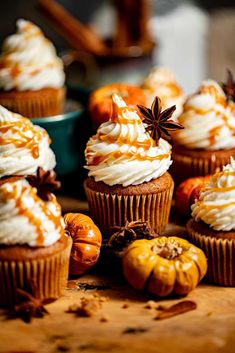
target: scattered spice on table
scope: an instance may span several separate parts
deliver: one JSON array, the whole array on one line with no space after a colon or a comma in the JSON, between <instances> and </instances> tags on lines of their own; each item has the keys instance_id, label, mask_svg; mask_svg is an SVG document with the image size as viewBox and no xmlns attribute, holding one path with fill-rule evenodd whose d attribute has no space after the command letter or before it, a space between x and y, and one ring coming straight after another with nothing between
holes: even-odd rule
<instances>
[{"instance_id":1,"label":"scattered spice on table","mask_svg":"<svg viewBox=\"0 0 235 353\"><path fill-rule=\"evenodd\" d=\"M104 315L100 318L100 322L106 322L110 321L110 317L108 315Z\"/></svg>"},{"instance_id":2,"label":"scattered spice on table","mask_svg":"<svg viewBox=\"0 0 235 353\"><path fill-rule=\"evenodd\" d=\"M44 303L41 299L40 300L38 287L37 287L35 279L30 280L31 293L28 292L22 289L17 289L17 293L22 297L26 299L23 302L19 304L14 307L14 311L12 314L17 317L20 317L24 322L29 323L31 322L32 318L36 317L37 318L41 318L45 316L43 315L49 314L49 313L42 303Z\"/></svg>"},{"instance_id":3,"label":"scattered spice on table","mask_svg":"<svg viewBox=\"0 0 235 353\"><path fill-rule=\"evenodd\" d=\"M149 309L156 309L158 305L155 301L151 300L150 300L145 304L144 308Z\"/></svg>"},{"instance_id":4,"label":"scattered spice on table","mask_svg":"<svg viewBox=\"0 0 235 353\"><path fill-rule=\"evenodd\" d=\"M104 283L96 284L97 283L82 282L78 282L77 284L77 288L83 291L92 290L105 290L112 289L112 286L108 284Z\"/></svg>"},{"instance_id":5,"label":"scattered spice on table","mask_svg":"<svg viewBox=\"0 0 235 353\"><path fill-rule=\"evenodd\" d=\"M96 315L102 307L102 303L107 301L108 299L109 298L99 296L98 294L90 296L81 298L80 301L79 305L75 304L69 306L67 313L73 313L77 316L82 317L91 317Z\"/></svg>"},{"instance_id":6,"label":"scattered spice on table","mask_svg":"<svg viewBox=\"0 0 235 353\"><path fill-rule=\"evenodd\" d=\"M126 334L133 334L144 333L150 330L148 328L140 327L129 327L127 328L121 333Z\"/></svg>"}]
</instances>

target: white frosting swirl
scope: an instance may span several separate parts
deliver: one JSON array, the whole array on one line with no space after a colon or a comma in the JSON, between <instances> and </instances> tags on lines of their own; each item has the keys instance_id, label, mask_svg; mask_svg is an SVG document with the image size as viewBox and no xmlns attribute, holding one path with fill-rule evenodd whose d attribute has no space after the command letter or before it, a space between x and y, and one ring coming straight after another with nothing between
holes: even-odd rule
<instances>
[{"instance_id":1,"label":"white frosting swirl","mask_svg":"<svg viewBox=\"0 0 235 353\"><path fill-rule=\"evenodd\" d=\"M55 48L49 40L45 38L41 30L35 25L28 21L21 19L17 21L17 33L10 36L4 41L0 58L0 88L6 91L14 89L19 91L32 90L38 90L44 88L59 88L64 85L65 77L62 61L57 57Z\"/></svg>"},{"instance_id":2,"label":"white frosting swirl","mask_svg":"<svg viewBox=\"0 0 235 353\"><path fill-rule=\"evenodd\" d=\"M234 103L226 103L226 97L221 87L214 80L208 80L203 82L197 93L188 98L184 106L184 113L177 119L184 127L184 129L176 132L172 135L175 142L189 149L201 149L210 150L229 149L235 147L235 124Z\"/></svg>"},{"instance_id":3,"label":"white frosting swirl","mask_svg":"<svg viewBox=\"0 0 235 353\"><path fill-rule=\"evenodd\" d=\"M235 230L235 162L231 157L231 162L223 168L223 171L215 174L211 179L209 184L204 188L200 192L199 198L192 206L192 215L197 222L201 220L217 231L226 231Z\"/></svg>"},{"instance_id":4,"label":"white frosting swirl","mask_svg":"<svg viewBox=\"0 0 235 353\"><path fill-rule=\"evenodd\" d=\"M58 204L54 195L52 195L52 201L44 201L37 196L36 189L30 186L26 180L21 179L16 181L7 181L0 186L0 244L9 245L22 245L26 244L31 247L44 246L44 247L49 246L56 242L64 233L64 223L62 218L60 205Z\"/></svg>"},{"instance_id":5,"label":"white frosting swirl","mask_svg":"<svg viewBox=\"0 0 235 353\"><path fill-rule=\"evenodd\" d=\"M173 105L176 105L176 109L172 117L173 119L177 119L177 117L181 114L183 109L183 105L185 98L182 90L178 84L177 85L176 79L172 72L168 69L163 67L154 67L150 73L144 81L143 86L145 93L147 101L147 106L150 108L155 96L159 96L161 100L162 104L164 110L168 108Z\"/></svg>"},{"instance_id":6,"label":"white frosting swirl","mask_svg":"<svg viewBox=\"0 0 235 353\"><path fill-rule=\"evenodd\" d=\"M35 174L39 165L45 170L52 170L55 166L55 156L49 145L51 141L46 131L42 128L33 124L30 120L19 115L11 112L0 105L0 178L4 176L15 175Z\"/></svg>"},{"instance_id":7,"label":"white frosting swirl","mask_svg":"<svg viewBox=\"0 0 235 353\"><path fill-rule=\"evenodd\" d=\"M124 186L133 185L137 185L158 178L166 172L171 164L171 147L169 143L163 139L160 139L157 145L146 131L145 127L137 113L134 109L127 106L121 97L114 95L113 100L114 104L113 115L110 121L102 124L99 128L96 135L89 139L85 152L85 155L87 164L86 168L89 169L89 176L94 177L95 181L102 181L109 185L120 184Z\"/></svg>"}]
</instances>

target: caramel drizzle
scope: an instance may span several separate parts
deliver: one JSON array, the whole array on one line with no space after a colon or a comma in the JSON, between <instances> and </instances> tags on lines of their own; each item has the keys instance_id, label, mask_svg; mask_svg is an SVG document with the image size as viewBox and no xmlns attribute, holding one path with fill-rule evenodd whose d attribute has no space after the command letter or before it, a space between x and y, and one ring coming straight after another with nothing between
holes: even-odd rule
<instances>
[{"instance_id":1,"label":"caramel drizzle","mask_svg":"<svg viewBox=\"0 0 235 353\"><path fill-rule=\"evenodd\" d=\"M214 177L219 177L224 175L225 173L227 177L228 176L235 176L235 171L231 171L226 170L219 172L218 172L214 174Z\"/></svg>"},{"instance_id":2,"label":"caramel drizzle","mask_svg":"<svg viewBox=\"0 0 235 353\"><path fill-rule=\"evenodd\" d=\"M216 100L216 104L217 103L224 106L225 108L226 104L226 98L220 95L217 90L213 85L209 85L211 86L203 87L199 90L199 94L209 94L214 96Z\"/></svg>"},{"instance_id":3,"label":"caramel drizzle","mask_svg":"<svg viewBox=\"0 0 235 353\"><path fill-rule=\"evenodd\" d=\"M229 191L235 190L235 186L229 186L227 187L206 187L202 189L202 192L210 191L213 192L220 192L218 193Z\"/></svg>"},{"instance_id":4,"label":"caramel drizzle","mask_svg":"<svg viewBox=\"0 0 235 353\"><path fill-rule=\"evenodd\" d=\"M222 128L222 126L218 126L214 128L212 128L209 132L209 141L211 146L215 144L220 134L220 132Z\"/></svg>"},{"instance_id":5,"label":"caramel drizzle","mask_svg":"<svg viewBox=\"0 0 235 353\"><path fill-rule=\"evenodd\" d=\"M100 140L109 144L116 143L121 145L125 144L130 145L137 148L142 148L146 150L146 151L150 148L157 145L156 144L152 139L146 139L142 141L135 141L131 142L129 138L120 136L117 138L114 136L102 134L101 131L99 134L98 132L98 137Z\"/></svg>"},{"instance_id":6,"label":"caramel drizzle","mask_svg":"<svg viewBox=\"0 0 235 353\"><path fill-rule=\"evenodd\" d=\"M35 159L39 158L39 144L42 140L42 138L46 136L46 131L37 131L30 121L29 122L26 118L22 118L22 119L18 121L7 122L0 122L0 133L5 134L3 133L9 132L16 136L15 138L13 137L10 138L0 137L0 145L4 145L11 144L15 145L15 147L20 148L28 148L31 152L33 158ZM33 137L28 137L28 133L31 130Z\"/></svg>"},{"instance_id":7,"label":"caramel drizzle","mask_svg":"<svg viewBox=\"0 0 235 353\"><path fill-rule=\"evenodd\" d=\"M87 159L88 161L87 165L92 166L90 165L96 166L104 162L109 159L114 159L112 160L118 159L122 157L125 159L130 159L134 157L135 157L136 160L140 161L144 161L148 160L150 161L157 160L161 160L169 157L169 154L164 154L153 157L154 156L141 156L141 155L129 152L125 152L125 153L119 151L113 152L112 152L106 155L102 155L98 154L91 158L89 158L89 151Z\"/></svg>"},{"instance_id":8,"label":"caramel drizzle","mask_svg":"<svg viewBox=\"0 0 235 353\"><path fill-rule=\"evenodd\" d=\"M224 126L220 125L211 129L209 132L209 140L210 146L213 146L216 142L217 141L220 134L220 132L223 127ZM213 109L207 110L187 105L185 105L184 108L184 113L189 112L187 111L193 110L195 114L201 115L205 115L213 111ZM229 125L227 116L222 114L222 118L228 128L233 131L233 136L235 133L235 128ZM216 102L220 104L225 107L226 105L226 100L222 97L218 97L220 96L216 95ZM186 119L187 121L187 115L183 113L180 119L180 120L183 125ZM221 114L220 112L216 111L214 112L216 116L220 116ZM198 93L204 93L202 92L209 93L205 90L203 90ZM209 92L213 94L214 93L209 91ZM216 90L212 87L214 91Z\"/></svg>"},{"instance_id":9,"label":"caramel drizzle","mask_svg":"<svg viewBox=\"0 0 235 353\"><path fill-rule=\"evenodd\" d=\"M206 205L203 201L199 201L198 204L199 207L201 207L206 210L216 209L220 209L234 205L235 205L235 201L230 202L222 205L214 205L216 204L210 205Z\"/></svg>"},{"instance_id":10,"label":"caramel drizzle","mask_svg":"<svg viewBox=\"0 0 235 353\"><path fill-rule=\"evenodd\" d=\"M174 82L168 82L170 83L163 84L159 84L159 91L161 88L161 86L170 90L170 94L167 95L163 94L165 95L158 94L163 101L166 99L174 97L178 97L178 96L182 95L182 91L180 87ZM151 93L155 93L157 91L156 87L150 87L148 88Z\"/></svg>"},{"instance_id":11,"label":"caramel drizzle","mask_svg":"<svg viewBox=\"0 0 235 353\"><path fill-rule=\"evenodd\" d=\"M29 197L33 198L34 202L39 204L42 211L46 215L49 220L55 224L55 229L59 231L60 235L62 236L63 231L60 220L60 217L53 215L51 211L47 208L45 203L37 196L33 188L30 191L28 187L23 186L20 194L17 198L17 185L13 185L12 191L9 191L3 188L2 190L4 194L6 200L14 199L15 201L16 207L18 211L18 215L26 217L28 219L29 223L33 225L36 229L37 236L36 241L36 246L43 246L44 242L47 232L42 223L40 219L35 216L24 204L22 200L24 193L29 191Z\"/></svg>"},{"instance_id":12,"label":"caramel drizzle","mask_svg":"<svg viewBox=\"0 0 235 353\"><path fill-rule=\"evenodd\" d=\"M128 106L120 107L119 107L115 104L113 109L113 113L111 119L112 122L116 123L125 124L123 125L134 124L141 125L142 123L141 119L130 119L121 117L119 116L126 112L126 111L133 112L136 114L137 114L136 108Z\"/></svg>"}]
</instances>

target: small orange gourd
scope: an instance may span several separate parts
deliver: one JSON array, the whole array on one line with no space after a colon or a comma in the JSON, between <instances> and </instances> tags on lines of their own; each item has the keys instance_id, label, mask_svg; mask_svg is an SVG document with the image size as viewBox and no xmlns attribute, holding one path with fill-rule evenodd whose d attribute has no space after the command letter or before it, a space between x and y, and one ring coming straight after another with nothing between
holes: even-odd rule
<instances>
[{"instance_id":1,"label":"small orange gourd","mask_svg":"<svg viewBox=\"0 0 235 353\"><path fill-rule=\"evenodd\" d=\"M207 261L203 251L185 240L177 237L159 237L149 240L144 239L134 241L125 251L122 261L124 274L128 282L136 289L144 289L154 295L161 297L167 296L173 293L177 295L185 295L195 288L206 273L207 269Z\"/></svg>"},{"instance_id":2,"label":"small orange gourd","mask_svg":"<svg viewBox=\"0 0 235 353\"><path fill-rule=\"evenodd\" d=\"M191 206L195 201L195 200L198 196L200 191L210 180L211 176L210 175L208 176L204 176L194 177L187 179L180 184L176 189L175 194L175 206L177 210L181 215L186 217L190 216L191 212Z\"/></svg>"},{"instance_id":3,"label":"small orange gourd","mask_svg":"<svg viewBox=\"0 0 235 353\"><path fill-rule=\"evenodd\" d=\"M64 220L66 225L66 230L72 238L73 242L70 258L70 262L69 271L70 275L80 275L87 271L90 268L95 265L99 257L102 240L102 236L100 230L94 223L91 218L83 214L79 213L69 213L64 216Z\"/></svg>"}]
</instances>

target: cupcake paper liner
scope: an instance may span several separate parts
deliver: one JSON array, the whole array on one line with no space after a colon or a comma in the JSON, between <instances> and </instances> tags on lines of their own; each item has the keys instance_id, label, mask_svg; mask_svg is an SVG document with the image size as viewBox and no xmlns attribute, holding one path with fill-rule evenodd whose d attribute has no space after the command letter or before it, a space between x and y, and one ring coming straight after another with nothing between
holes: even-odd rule
<instances>
[{"instance_id":1,"label":"cupcake paper liner","mask_svg":"<svg viewBox=\"0 0 235 353\"><path fill-rule=\"evenodd\" d=\"M161 233L164 229L168 222L170 211L174 184L172 182L171 186L167 189L154 194L132 195L123 195L103 193L95 191L84 185L89 207L90 214L94 221L100 229L104 237L109 237L112 233L111 228L115 226L124 226L127 221L135 221L139 220L148 222L151 228L157 233Z\"/></svg>"},{"instance_id":2,"label":"cupcake paper liner","mask_svg":"<svg viewBox=\"0 0 235 353\"><path fill-rule=\"evenodd\" d=\"M226 286L235 287L235 240L231 239L213 238L212 237L200 234L191 228L189 222L188 226L189 234L189 239L197 246L203 250L207 258L208 262L208 270L206 276L208 282L219 285Z\"/></svg>"},{"instance_id":3,"label":"cupcake paper liner","mask_svg":"<svg viewBox=\"0 0 235 353\"><path fill-rule=\"evenodd\" d=\"M68 271L71 247L72 243L71 238L64 249L58 253L49 256L45 258L40 258L33 260L12 261L10 260L0 260L0 306L12 306L20 302L21 297L17 293L17 289L22 289L26 291L30 291L30 280L35 279L38 290L39 297L43 300L48 299L55 299L61 296L66 286L68 275Z\"/></svg>"},{"instance_id":4,"label":"cupcake paper liner","mask_svg":"<svg viewBox=\"0 0 235 353\"><path fill-rule=\"evenodd\" d=\"M65 88L55 90L44 93L40 93L40 91L35 92L35 94L27 96L27 91L24 97L24 93L20 92L19 97L17 91L14 97L4 97L4 93L0 95L0 104L7 108L9 110L20 114L28 118L53 116L62 113L65 97Z\"/></svg>"},{"instance_id":5,"label":"cupcake paper liner","mask_svg":"<svg viewBox=\"0 0 235 353\"><path fill-rule=\"evenodd\" d=\"M230 156L235 157L235 149L232 154L228 150L228 154L226 156L226 151L223 156L218 156L216 153L210 156L201 158L199 154L204 152L202 151L198 151L198 157L188 155L180 154L180 152L175 152L173 151L172 155L173 163L170 171L173 177L173 178L177 185L181 183L185 179L196 176L203 176L210 175L215 173L217 169L222 170L223 166L230 162Z\"/></svg>"}]
</instances>

